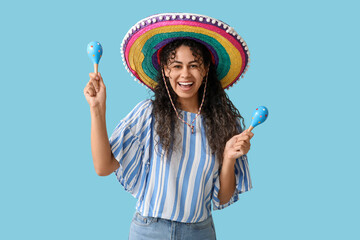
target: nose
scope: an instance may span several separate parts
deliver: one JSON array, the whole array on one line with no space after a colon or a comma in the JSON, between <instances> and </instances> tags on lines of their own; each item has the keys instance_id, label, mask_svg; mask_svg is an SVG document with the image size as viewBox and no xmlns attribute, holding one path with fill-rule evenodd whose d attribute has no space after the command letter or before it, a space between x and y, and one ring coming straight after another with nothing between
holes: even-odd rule
<instances>
[{"instance_id":1,"label":"nose","mask_svg":"<svg viewBox=\"0 0 360 240\"><path fill-rule=\"evenodd\" d=\"M187 78L190 76L190 72L188 68L187 67L183 67L182 71L181 72L181 77L186 79Z\"/></svg>"}]
</instances>

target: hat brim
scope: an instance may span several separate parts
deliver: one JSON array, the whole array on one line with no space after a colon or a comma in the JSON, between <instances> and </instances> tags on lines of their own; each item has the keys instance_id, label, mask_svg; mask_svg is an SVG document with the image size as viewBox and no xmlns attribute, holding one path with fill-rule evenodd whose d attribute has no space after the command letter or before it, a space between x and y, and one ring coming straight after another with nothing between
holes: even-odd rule
<instances>
[{"instance_id":1,"label":"hat brim","mask_svg":"<svg viewBox=\"0 0 360 240\"><path fill-rule=\"evenodd\" d=\"M195 40L205 45L211 53L216 68L217 76L220 81L223 88L227 88L233 85L246 71L248 67L249 57L249 52L245 42L233 29L223 22L206 16L194 14L159 14L147 18L137 23L128 33L125 37L122 44L122 51L124 64L129 71L142 83L152 89L157 85L156 79L159 68L159 50L173 40L186 38Z\"/></svg>"}]
</instances>

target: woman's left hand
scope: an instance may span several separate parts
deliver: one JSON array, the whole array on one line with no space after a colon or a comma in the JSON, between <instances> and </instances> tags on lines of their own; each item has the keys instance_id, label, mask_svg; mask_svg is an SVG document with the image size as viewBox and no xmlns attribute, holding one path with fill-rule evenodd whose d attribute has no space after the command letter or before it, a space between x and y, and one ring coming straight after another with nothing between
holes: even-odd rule
<instances>
[{"instance_id":1,"label":"woman's left hand","mask_svg":"<svg viewBox=\"0 0 360 240\"><path fill-rule=\"evenodd\" d=\"M227 142L225 147L223 157L225 162L226 161L232 161L234 164L236 159L245 154L247 154L250 149L251 143L250 145L250 140L254 135L253 133L247 130L246 130L239 134L234 136L230 139Z\"/></svg>"}]
</instances>

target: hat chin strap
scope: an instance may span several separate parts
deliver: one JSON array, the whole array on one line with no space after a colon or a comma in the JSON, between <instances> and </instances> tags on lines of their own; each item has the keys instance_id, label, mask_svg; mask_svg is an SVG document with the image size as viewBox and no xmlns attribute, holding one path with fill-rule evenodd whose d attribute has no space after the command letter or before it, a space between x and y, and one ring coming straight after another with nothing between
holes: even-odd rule
<instances>
[{"instance_id":1,"label":"hat chin strap","mask_svg":"<svg viewBox=\"0 0 360 240\"><path fill-rule=\"evenodd\" d=\"M164 73L164 69L162 69L162 75L165 86L169 97L172 105L178 118L184 123L188 125L192 130L192 135L194 132L194 122L198 116L199 116L204 102L206 91L208 76L208 72L206 73L206 77L204 90L201 104L197 113L196 116L191 123L191 124L188 123L180 117L176 108L171 97L168 87L166 82Z\"/></svg>"}]
</instances>

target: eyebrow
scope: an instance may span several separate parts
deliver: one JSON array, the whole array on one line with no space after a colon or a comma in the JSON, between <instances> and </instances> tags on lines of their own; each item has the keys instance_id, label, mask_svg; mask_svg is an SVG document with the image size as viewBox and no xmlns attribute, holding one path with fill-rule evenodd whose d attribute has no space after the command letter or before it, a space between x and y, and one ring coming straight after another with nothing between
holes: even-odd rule
<instances>
[{"instance_id":1,"label":"eyebrow","mask_svg":"<svg viewBox=\"0 0 360 240\"><path fill-rule=\"evenodd\" d=\"M181 64L183 64L183 62L175 60L175 61L170 64L172 64L176 63ZM188 64L196 63L200 63L196 60L192 60L194 61L190 61Z\"/></svg>"}]
</instances>

